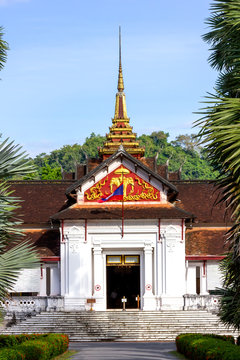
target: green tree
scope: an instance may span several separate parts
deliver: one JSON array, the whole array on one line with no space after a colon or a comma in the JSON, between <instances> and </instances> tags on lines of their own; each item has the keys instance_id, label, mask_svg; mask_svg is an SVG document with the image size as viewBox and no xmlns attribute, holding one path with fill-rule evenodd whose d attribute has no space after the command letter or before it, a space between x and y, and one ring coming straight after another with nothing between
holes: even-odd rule
<instances>
[{"instance_id":1,"label":"green tree","mask_svg":"<svg viewBox=\"0 0 240 360\"><path fill-rule=\"evenodd\" d=\"M206 155L206 151L197 144L197 140L191 135L179 135L174 141L168 142L169 134L162 131L158 131L149 135L143 134L138 139L140 145L145 147L145 157L153 157L158 154L157 164L165 164L169 159L169 171L177 171L182 166L182 179L215 179L218 173L214 172L207 159ZM105 139L103 136L92 133L85 141L83 145L76 144L72 145L66 145L59 149L52 151L50 154L42 153L36 156L33 161L37 168L37 173L33 175L29 174L23 178L27 179L61 179L61 173L60 168L66 172L74 172L77 164L85 163L87 158L98 157L98 148L103 145Z\"/></svg>"},{"instance_id":2,"label":"green tree","mask_svg":"<svg viewBox=\"0 0 240 360\"><path fill-rule=\"evenodd\" d=\"M106 137L99 135L95 135L94 131L90 136L86 138L85 142L82 147L83 152L89 156L89 157L98 158L98 150L100 146L101 148L106 140Z\"/></svg>"},{"instance_id":3,"label":"green tree","mask_svg":"<svg viewBox=\"0 0 240 360\"><path fill-rule=\"evenodd\" d=\"M173 145L182 147L184 149L191 152L196 151L201 151L201 147L199 146L199 142L195 134L189 134L191 135L185 134L183 135L178 135L172 143Z\"/></svg>"},{"instance_id":4,"label":"green tree","mask_svg":"<svg viewBox=\"0 0 240 360\"><path fill-rule=\"evenodd\" d=\"M62 167L56 166L52 167L48 164L46 163L41 169L41 179L44 180L57 180L57 179L61 180L62 179L61 168Z\"/></svg>"},{"instance_id":5,"label":"green tree","mask_svg":"<svg viewBox=\"0 0 240 360\"><path fill-rule=\"evenodd\" d=\"M239 310L240 296L240 278L239 274L240 252L240 145L240 95L239 91L240 57L239 45L240 41L240 0L214 0L211 7L212 13L208 21L211 31L202 37L211 45L212 52L209 58L210 65L220 71L220 74L217 81L217 89L215 94L209 96L205 102L206 106L202 111L203 117L197 123L201 128L199 135L203 143L207 144L208 154L208 158L213 167L219 171L219 175L216 184L221 190L223 195L219 201L225 202L226 206L231 209L234 224L228 233L228 243L231 251L223 265L224 277L220 310L219 314L222 321L228 325L232 325L236 328L240 329L240 314Z\"/></svg>"},{"instance_id":6,"label":"green tree","mask_svg":"<svg viewBox=\"0 0 240 360\"><path fill-rule=\"evenodd\" d=\"M158 164L165 164L169 159L169 171L178 171L181 167L181 176L183 180L192 179L214 179L218 176L218 172L213 170L206 157L206 151L201 148L198 144L198 141L194 137L194 135L178 135L175 140L171 142L167 141L169 134L161 131L159 132L154 132L150 135L143 134L138 138L140 145L145 147L145 157L154 157L158 152Z\"/></svg>"}]
</instances>

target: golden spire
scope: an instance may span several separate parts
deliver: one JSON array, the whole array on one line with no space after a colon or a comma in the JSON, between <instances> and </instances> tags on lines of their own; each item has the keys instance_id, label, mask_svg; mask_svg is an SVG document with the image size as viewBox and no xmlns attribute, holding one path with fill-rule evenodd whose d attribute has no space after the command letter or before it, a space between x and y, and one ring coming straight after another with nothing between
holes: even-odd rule
<instances>
[{"instance_id":1,"label":"golden spire","mask_svg":"<svg viewBox=\"0 0 240 360\"><path fill-rule=\"evenodd\" d=\"M119 25L119 66L118 83L118 91L121 92L124 90L123 76L122 71L121 54L121 28Z\"/></svg>"},{"instance_id":2,"label":"golden spire","mask_svg":"<svg viewBox=\"0 0 240 360\"><path fill-rule=\"evenodd\" d=\"M99 153L104 160L114 153L118 150L119 146L124 146L125 150L132 155L139 159L144 155L145 149L140 147L139 143L136 139L136 134L132 132L132 128L129 124L129 119L127 115L126 101L125 97L124 88L121 58L121 28L119 25L119 62L118 85L118 92L116 93L115 112L114 117L112 120L112 125L110 128L110 132L106 135L107 139L103 146L99 149Z\"/></svg>"}]
</instances>

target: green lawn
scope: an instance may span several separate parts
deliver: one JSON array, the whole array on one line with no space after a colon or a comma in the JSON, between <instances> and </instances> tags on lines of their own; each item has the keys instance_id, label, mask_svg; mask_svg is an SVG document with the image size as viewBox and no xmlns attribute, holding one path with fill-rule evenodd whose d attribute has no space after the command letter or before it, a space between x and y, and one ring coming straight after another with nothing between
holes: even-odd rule
<instances>
[{"instance_id":1,"label":"green lawn","mask_svg":"<svg viewBox=\"0 0 240 360\"><path fill-rule=\"evenodd\" d=\"M66 360L71 359L72 356L78 352L74 350L69 350L64 353L54 358L53 360Z\"/></svg>"}]
</instances>

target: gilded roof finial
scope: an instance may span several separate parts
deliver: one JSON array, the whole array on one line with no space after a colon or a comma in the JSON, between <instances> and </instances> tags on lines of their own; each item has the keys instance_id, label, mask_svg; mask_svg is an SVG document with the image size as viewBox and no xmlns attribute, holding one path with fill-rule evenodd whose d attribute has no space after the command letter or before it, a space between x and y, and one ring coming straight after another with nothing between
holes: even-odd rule
<instances>
[{"instance_id":1,"label":"gilded roof finial","mask_svg":"<svg viewBox=\"0 0 240 360\"><path fill-rule=\"evenodd\" d=\"M110 132L106 135L107 139L104 144L99 150L100 155L104 160L106 159L117 151L125 151L132 155L138 159L144 156L145 149L139 146L139 143L136 139L136 134L132 132L132 128L129 124L129 119L127 115L126 103L124 89L123 77L122 73L121 52L121 27L119 27L119 62L118 85L118 92L116 93L115 110L114 117L112 120L112 125L110 128Z\"/></svg>"},{"instance_id":2,"label":"gilded roof finial","mask_svg":"<svg viewBox=\"0 0 240 360\"><path fill-rule=\"evenodd\" d=\"M124 90L123 76L122 71L121 54L121 28L119 25L119 67L118 84L118 91L121 92Z\"/></svg>"}]
</instances>

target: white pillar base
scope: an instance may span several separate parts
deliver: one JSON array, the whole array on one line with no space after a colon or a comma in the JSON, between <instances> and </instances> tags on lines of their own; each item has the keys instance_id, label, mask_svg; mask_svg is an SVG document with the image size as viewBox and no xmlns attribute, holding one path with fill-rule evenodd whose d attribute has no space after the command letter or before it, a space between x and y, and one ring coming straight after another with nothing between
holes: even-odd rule
<instances>
[{"instance_id":1,"label":"white pillar base","mask_svg":"<svg viewBox=\"0 0 240 360\"><path fill-rule=\"evenodd\" d=\"M157 310L157 306L156 297L152 295L150 295L146 294L148 295L143 295L143 310L146 311L155 311Z\"/></svg>"},{"instance_id":2,"label":"white pillar base","mask_svg":"<svg viewBox=\"0 0 240 360\"><path fill-rule=\"evenodd\" d=\"M93 304L93 310L96 311L106 311L106 305L105 300L103 296L101 296L95 297L97 296L93 297L96 299L96 303Z\"/></svg>"}]
</instances>

